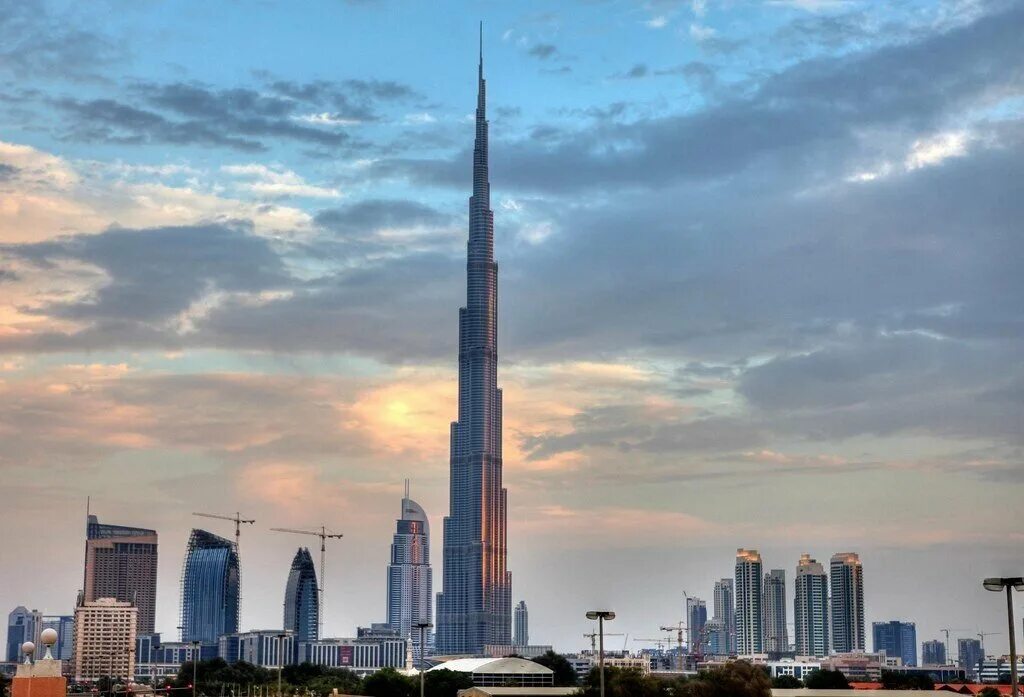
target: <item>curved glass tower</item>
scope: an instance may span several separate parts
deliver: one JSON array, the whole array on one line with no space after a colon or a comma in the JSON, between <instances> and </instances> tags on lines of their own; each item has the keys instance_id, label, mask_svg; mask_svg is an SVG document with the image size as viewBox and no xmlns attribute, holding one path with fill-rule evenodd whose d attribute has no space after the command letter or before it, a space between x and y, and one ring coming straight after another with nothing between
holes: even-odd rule
<instances>
[{"instance_id":1,"label":"curved glass tower","mask_svg":"<svg viewBox=\"0 0 1024 697\"><path fill-rule=\"evenodd\" d=\"M432 623L432 573L429 556L429 522L423 508L410 498L407 483L405 495L401 503L401 518L397 520L396 529L391 547L391 561L387 570L387 625L400 632L401 636L410 638L415 661L419 660L421 652L419 631L415 628L418 623Z\"/></svg>"},{"instance_id":2,"label":"curved glass tower","mask_svg":"<svg viewBox=\"0 0 1024 697\"><path fill-rule=\"evenodd\" d=\"M494 261L493 213L490 208L488 169L488 123L486 119L486 88L483 76L481 39L473 164L473 193L469 200L469 228L467 252L467 303L459 312L459 373L458 420L450 426L450 515L444 519L443 591L438 595L438 630L435 649L441 654L479 654L486 644L511 644L511 576L506 566L506 493L502 483L502 392L497 386L497 265Z\"/></svg>"},{"instance_id":3,"label":"curved glass tower","mask_svg":"<svg viewBox=\"0 0 1024 697\"><path fill-rule=\"evenodd\" d=\"M314 563L308 548L299 548L292 562L286 586L284 605L284 629L292 631L297 641L310 641L318 639L319 593Z\"/></svg>"},{"instance_id":4,"label":"curved glass tower","mask_svg":"<svg viewBox=\"0 0 1024 697\"><path fill-rule=\"evenodd\" d=\"M240 592L240 570L238 553L234 543L204 530L193 529L188 544L181 585L181 613L182 641L198 641L206 643L216 643L220 635L238 632L239 626Z\"/></svg>"}]
</instances>

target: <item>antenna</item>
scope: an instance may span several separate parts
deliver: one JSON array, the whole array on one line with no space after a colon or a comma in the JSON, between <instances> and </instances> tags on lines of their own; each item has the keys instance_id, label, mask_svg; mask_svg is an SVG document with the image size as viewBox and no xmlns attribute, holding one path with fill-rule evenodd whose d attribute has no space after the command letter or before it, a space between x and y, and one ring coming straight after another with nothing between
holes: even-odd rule
<instances>
[{"instance_id":1,"label":"antenna","mask_svg":"<svg viewBox=\"0 0 1024 697\"><path fill-rule=\"evenodd\" d=\"M480 19L479 26L479 61L482 67L483 57L483 46L482 27L483 23Z\"/></svg>"},{"instance_id":2,"label":"antenna","mask_svg":"<svg viewBox=\"0 0 1024 697\"><path fill-rule=\"evenodd\" d=\"M404 498L409 499L410 495L410 481L407 477L407 479L405 479L405 491Z\"/></svg>"}]
</instances>

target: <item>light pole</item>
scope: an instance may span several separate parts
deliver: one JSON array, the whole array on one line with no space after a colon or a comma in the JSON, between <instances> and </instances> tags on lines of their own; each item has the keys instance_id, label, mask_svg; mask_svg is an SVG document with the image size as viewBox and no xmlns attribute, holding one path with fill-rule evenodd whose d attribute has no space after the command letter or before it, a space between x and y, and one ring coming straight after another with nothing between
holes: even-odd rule
<instances>
[{"instance_id":1,"label":"light pole","mask_svg":"<svg viewBox=\"0 0 1024 697\"><path fill-rule=\"evenodd\" d=\"M197 672L198 658L197 654L199 653L200 641L194 640L190 642L192 649L193 674L192 693L192 697L196 697L197 691Z\"/></svg>"},{"instance_id":2,"label":"light pole","mask_svg":"<svg viewBox=\"0 0 1024 697\"><path fill-rule=\"evenodd\" d=\"M278 677L277 693L278 697L282 697L282 677L283 663L282 640L288 636L286 633L276 634L277 639Z\"/></svg>"},{"instance_id":3,"label":"light pole","mask_svg":"<svg viewBox=\"0 0 1024 697\"><path fill-rule=\"evenodd\" d=\"M419 629L420 671L420 697L424 697L425 693L425 654L426 650L425 639L425 631L434 625L427 622L421 622L414 625Z\"/></svg>"},{"instance_id":4,"label":"light pole","mask_svg":"<svg viewBox=\"0 0 1024 697\"><path fill-rule=\"evenodd\" d=\"M982 585L987 591L1000 592L1005 588L1007 601L1011 680L1011 697L1018 697L1017 662L1015 640L1015 630L1013 612L1012 590L1015 589L1019 591L1024 590L1024 577L1004 577L1000 578L985 578Z\"/></svg>"},{"instance_id":5,"label":"light pole","mask_svg":"<svg viewBox=\"0 0 1024 697\"><path fill-rule=\"evenodd\" d=\"M597 611L588 611L585 616L591 620L597 620L599 625L598 629L599 637L599 668L600 690L600 697L605 697L605 681L604 658L603 633L603 622L606 620L613 620L615 617L615 612L607 610L599 610Z\"/></svg>"}]
</instances>

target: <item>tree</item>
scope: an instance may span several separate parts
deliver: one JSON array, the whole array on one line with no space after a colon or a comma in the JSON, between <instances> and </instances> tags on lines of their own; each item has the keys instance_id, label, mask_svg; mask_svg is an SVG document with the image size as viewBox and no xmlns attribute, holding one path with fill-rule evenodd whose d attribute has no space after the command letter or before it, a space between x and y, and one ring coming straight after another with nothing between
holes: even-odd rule
<instances>
[{"instance_id":1,"label":"tree","mask_svg":"<svg viewBox=\"0 0 1024 697\"><path fill-rule=\"evenodd\" d=\"M851 689L847 678L841 671L824 669L819 669L811 672L804 680L804 686L813 689Z\"/></svg>"},{"instance_id":2,"label":"tree","mask_svg":"<svg viewBox=\"0 0 1024 697\"><path fill-rule=\"evenodd\" d=\"M305 686L316 695L329 695L334 689L343 694L360 694L362 690L362 682L358 675L348 669L335 669L327 669L325 674L313 679Z\"/></svg>"},{"instance_id":3,"label":"tree","mask_svg":"<svg viewBox=\"0 0 1024 697\"><path fill-rule=\"evenodd\" d=\"M10 678L7 677L6 674L0 673L0 697L3 697L7 692L8 686L10 682Z\"/></svg>"},{"instance_id":4,"label":"tree","mask_svg":"<svg viewBox=\"0 0 1024 697\"><path fill-rule=\"evenodd\" d=\"M444 669L437 669L425 672L425 694L429 697L454 697L462 689L466 689L473 686L472 674Z\"/></svg>"},{"instance_id":5,"label":"tree","mask_svg":"<svg viewBox=\"0 0 1024 697\"><path fill-rule=\"evenodd\" d=\"M605 667L605 675L606 693L607 697L659 697L663 694L658 679L646 676L639 670L634 668L619 669L621 668ZM600 693L600 671L595 666L586 677L582 690L582 694L588 697L598 697Z\"/></svg>"},{"instance_id":6,"label":"tree","mask_svg":"<svg viewBox=\"0 0 1024 697\"><path fill-rule=\"evenodd\" d=\"M987 686L978 693L978 697L1001 697L1001 694L998 689L991 686Z\"/></svg>"},{"instance_id":7,"label":"tree","mask_svg":"<svg viewBox=\"0 0 1024 697\"><path fill-rule=\"evenodd\" d=\"M533 661L550 669L554 672L554 685L559 687L576 686L579 682L577 673L573 667L565 657L549 649L546 653L533 659Z\"/></svg>"},{"instance_id":8,"label":"tree","mask_svg":"<svg viewBox=\"0 0 1024 697\"><path fill-rule=\"evenodd\" d=\"M746 661L733 661L722 666L699 674L697 678L688 682L686 691L690 697L771 697L771 682L765 670Z\"/></svg>"},{"instance_id":9,"label":"tree","mask_svg":"<svg viewBox=\"0 0 1024 697\"><path fill-rule=\"evenodd\" d=\"M772 681L772 688L785 689L799 689L804 687L803 682L794 676L790 675L781 675L773 678Z\"/></svg>"},{"instance_id":10,"label":"tree","mask_svg":"<svg viewBox=\"0 0 1024 697\"><path fill-rule=\"evenodd\" d=\"M374 697L413 697L414 693L419 694L414 688L412 680L399 673L393 668L385 668L372 674L364 679L362 685L362 693Z\"/></svg>"},{"instance_id":11,"label":"tree","mask_svg":"<svg viewBox=\"0 0 1024 697\"><path fill-rule=\"evenodd\" d=\"M929 675L912 673L903 673L892 671L882 671L881 678L883 689L892 690L919 690L934 691L934 681Z\"/></svg>"}]
</instances>

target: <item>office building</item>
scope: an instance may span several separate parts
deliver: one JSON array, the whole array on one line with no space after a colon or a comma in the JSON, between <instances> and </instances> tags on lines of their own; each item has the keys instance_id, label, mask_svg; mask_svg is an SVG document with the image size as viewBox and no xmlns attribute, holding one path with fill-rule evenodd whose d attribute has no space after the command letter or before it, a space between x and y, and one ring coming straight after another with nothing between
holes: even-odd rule
<instances>
[{"instance_id":1,"label":"office building","mask_svg":"<svg viewBox=\"0 0 1024 697\"><path fill-rule=\"evenodd\" d=\"M329 638L311 642L300 642L298 648L298 661L334 668L347 668L361 675L367 675L384 668L406 669L408 654L411 648L406 638L385 624L375 624L368 628L358 628L356 638Z\"/></svg>"},{"instance_id":2,"label":"office building","mask_svg":"<svg viewBox=\"0 0 1024 697\"><path fill-rule=\"evenodd\" d=\"M763 641L764 637L762 603L763 594L762 579L762 565L761 558L757 550L737 549L735 569L736 619L737 655L761 654L764 650Z\"/></svg>"},{"instance_id":3,"label":"office building","mask_svg":"<svg viewBox=\"0 0 1024 697\"><path fill-rule=\"evenodd\" d=\"M921 662L923 666L943 666L947 665L946 649L945 643L940 640L930 640L922 643Z\"/></svg>"},{"instance_id":4,"label":"office building","mask_svg":"<svg viewBox=\"0 0 1024 697\"><path fill-rule=\"evenodd\" d=\"M183 642L197 641L215 645L221 635L237 633L239 628L240 592L239 558L235 543L204 530L193 529L188 543L181 584L181 622Z\"/></svg>"},{"instance_id":5,"label":"office building","mask_svg":"<svg viewBox=\"0 0 1024 697\"><path fill-rule=\"evenodd\" d=\"M916 627L913 622L888 621L872 623L873 637L873 650L877 653L883 652L888 656L901 658L902 665L910 667L917 666L917 646Z\"/></svg>"},{"instance_id":6,"label":"office building","mask_svg":"<svg viewBox=\"0 0 1024 697\"><path fill-rule=\"evenodd\" d=\"M735 595L733 579L726 578L716 582L714 586L714 619L721 622L724 633L725 641L717 647L724 653L714 652L718 655L735 655L736 649Z\"/></svg>"},{"instance_id":7,"label":"office building","mask_svg":"<svg viewBox=\"0 0 1024 697\"><path fill-rule=\"evenodd\" d=\"M113 598L100 598L93 601L81 600L75 610L73 662L75 681L95 681L102 677L126 678L134 676L136 633L138 610L132 603L120 601Z\"/></svg>"},{"instance_id":8,"label":"office building","mask_svg":"<svg viewBox=\"0 0 1024 697\"><path fill-rule=\"evenodd\" d=\"M525 646L529 645L528 617L528 610L525 601L521 600L516 606L514 610L514 635L513 644L517 646Z\"/></svg>"},{"instance_id":9,"label":"office building","mask_svg":"<svg viewBox=\"0 0 1024 697\"><path fill-rule=\"evenodd\" d=\"M41 630L51 628L57 633L57 640L50 651L55 660L70 661L73 653L74 621L74 615L60 615L56 616L42 616ZM45 654L45 648L37 641L36 657L41 659Z\"/></svg>"},{"instance_id":10,"label":"office building","mask_svg":"<svg viewBox=\"0 0 1024 697\"><path fill-rule=\"evenodd\" d=\"M763 618L762 623L764 635L763 648L765 652L777 654L784 653L789 650L786 603L786 586L784 570L774 569L763 575L762 606Z\"/></svg>"},{"instance_id":11,"label":"office building","mask_svg":"<svg viewBox=\"0 0 1024 697\"><path fill-rule=\"evenodd\" d=\"M299 548L292 561L285 590L284 609L284 629L292 634L299 641L313 641L318 638L319 606L319 591L314 563L308 548Z\"/></svg>"},{"instance_id":12,"label":"office building","mask_svg":"<svg viewBox=\"0 0 1024 697\"><path fill-rule=\"evenodd\" d=\"M832 650L836 653L864 652L866 645L865 632L865 614L862 564L857 553L838 553L832 556L830 564L831 613L831 636Z\"/></svg>"},{"instance_id":13,"label":"office building","mask_svg":"<svg viewBox=\"0 0 1024 697\"><path fill-rule=\"evenodd\" d=\"M709 644L706 627L708 619L706 601L696 597L686 597L686 614L687 642L689 653L696 655L702 655L707 652Z\"/></svg>"},{"instance_id":14,"label":"office building","mask_svg":"<svg viewBox=\"0 0 1024 697\"><path fill-rule=\"evenodd\" d=\"M704 656L723 657L730 656L728 633L724 621L716 618L709 619L705 626L705 633L707 644Z\"/></svg>"},{"instance_id":15,"label":"office building","mask_svg":"<svg viewBox=\"0 0 1024 697\"><path fill-rule=\"evenodd\" d=\"M820 657L828 656L829 650L828 607L829 594L828 579L822 565L805 553L800 557L795 576L794 611L795 650L797 656Z\"/></svg>"},{"instance_id":16,"label":"office building","mask_svg":"<svg viewBox=\"0 0 1024 697\"><path fill-rule=\"evenodd\" d=\"M967 671L969 676L973 679L976 679L982 662L984 658L984 654L980 640L972 638L960 638L958 641L958 665Z\"/></svg>"},{"instance_id":17,"label":"office building","mask_svg":"<svg viewBox=\"0 0 1024 697\"><path fill-rule=\"evenodd\" d=\"M30 641L39 646L39 635L43 628L42 626L43 618L42 613L37 610L29 610L22 605L9 612L6 651L6 660L12 662L18 662L22 659L21 646L25 641Z\"/></svg>"},{"instance_id":18,"label":"office building","mask_svg":"<svg viewBox=\"0 0 1024 697\"><path fill-rule=\"evenodd\" d=\"M285 632L279 629L272 630L254 630L246 632L237 633L237 641L230 644L238 653L230 655L224 659L230 663L241 661L254 665L266 668L273 668L293 664L298 653L295 636L289 632Z\"/></svg>"},{"instance_id":19,"label":"office building","mask_svg":"<svg viewBox=\"0 0 1024 697\"><path fill-rule=\"evenodd\" d=\"M157 575L158 539L156 531L149 529L107 524L101 524L96 515L88 515L87 520L87 530L84 583L84 598L87 603L100 598L113 598L123 602L133 603L138 609L138 630L148 634L154 631Z\"/></svg>"},{"instance_id":20,"label":"office building","mask_svg":"<svg viewBox=\"0 0 1024 697\"><path fill-rule=\"evenodd\" d=\"M430 563L430 543L429 520L422 506L410 498L408 480L406 480L404 497L401 502L401 516L396 522L396 529L391 546L390 561L387 571L387 625L412 642L414 660L418 662L421 655L420 632L416 626L421 623L433 624L432 604L433 600L432 571ZM423 632L423 640L429 647L431 640L431 633L429 629Z\"/></svg>"}]
</instances>

